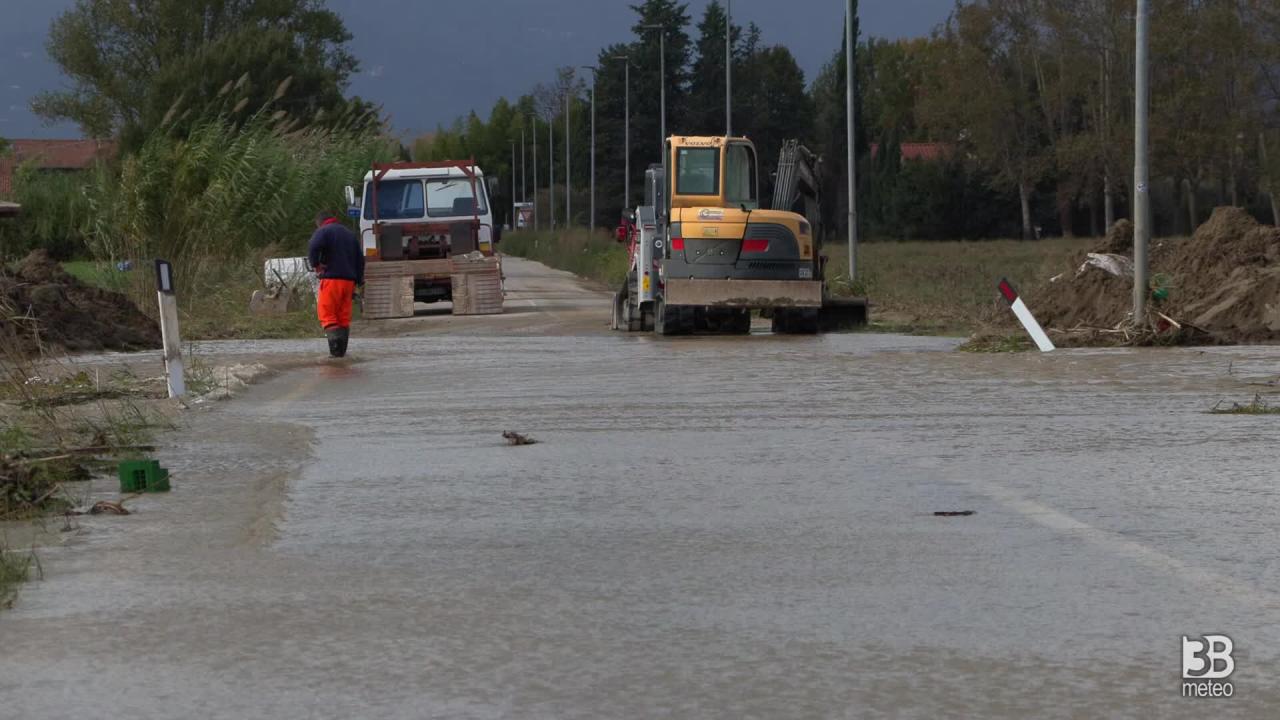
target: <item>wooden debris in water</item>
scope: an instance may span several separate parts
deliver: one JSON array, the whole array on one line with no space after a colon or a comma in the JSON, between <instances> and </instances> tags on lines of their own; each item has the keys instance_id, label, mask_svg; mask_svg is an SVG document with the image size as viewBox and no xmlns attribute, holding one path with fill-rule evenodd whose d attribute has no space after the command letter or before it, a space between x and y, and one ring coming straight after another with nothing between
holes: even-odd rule
<instances>
[{"instance_id":1,"label":"wooden debris in water","mask_svg":"<svg viewBox=\"0 0 1280 720\"><path fill-rule=\"evenodd\" d=\"M533 438L514 431L504 431L503 436L508 442L509 445L516 446L536 444L537 440Z\"/></svg>"},{"instance_id":2,"label":"wooden debris in water","mask_svg":"<svg viewBox=\"0 0 1280 720\"><path fill-rule=\"evenodd\" d=\"M123 506L124 499L117 501L100 500L87 509L83 508L79 508L69 509L64 513L68 516L97 515L102 514L125 515L130 515L131 513L128 509Z\"/></svg>"}]
</instances>

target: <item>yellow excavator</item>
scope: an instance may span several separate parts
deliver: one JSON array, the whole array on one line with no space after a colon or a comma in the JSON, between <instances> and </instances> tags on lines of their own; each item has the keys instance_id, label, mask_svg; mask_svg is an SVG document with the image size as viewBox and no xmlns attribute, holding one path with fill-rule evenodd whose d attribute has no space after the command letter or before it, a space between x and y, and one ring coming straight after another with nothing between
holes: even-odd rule
<instances>
[{"instance_id":1,"label":"yellow excavator","mask_svg":"<svg viewBox=\"0 0 1280 720\"><path fill-rule=\"evenodd\" d=\"M747 138L673 136L666 142L665 163L647 170L646 203L635 210L622 236L631 242L631 268L626 283L615 295L613 327L622 330L652 330L664 336L702 332L749 334L753 310L771 319L774 333L802 334L850 328L867 323L867 305L864 299L837 299L830 297L825 277L825 258L821 255L820 209L815 172L817 158L796 141L787 141L781 151L771 210L761 207L756 149Z\"/></svg>"}]
</instances>

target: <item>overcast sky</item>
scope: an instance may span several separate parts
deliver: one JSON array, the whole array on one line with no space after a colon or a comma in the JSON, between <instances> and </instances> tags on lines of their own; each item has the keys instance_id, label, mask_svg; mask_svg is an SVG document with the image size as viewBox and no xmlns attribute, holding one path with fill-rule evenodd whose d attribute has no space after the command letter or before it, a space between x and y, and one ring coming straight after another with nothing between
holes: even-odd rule
<instances>
[{"instance_id":1,"label":"overcast sky","mask_svg":"<svg viewBox=\"0 0 1280 720\"><path fill-rule=\"evenodd\" d=\"M360 74L352 79L351 92L383 105L398 130L407 135L434 128L474 109L484 115L498 97L515 97L551 77L555 66L591 64L602 46L627 40L636 15L628 8L632 0L329 0L353 33L352 49L362 65ZM63 87L65 80L44 51L44 41L51 19L73 4L73 0L0 0L0 137L77 137L78 129L70 124L46 127L29 111L29 98L40 90ZM840 42L844 0L732 0L735 23L755 22L762 28L765 43L788 45L810 80ZM863 35L894 38L924 35L946 18L955 0L860 0ZM707 0L689 0L692 35Z\"/></svg>"}]
</instances>

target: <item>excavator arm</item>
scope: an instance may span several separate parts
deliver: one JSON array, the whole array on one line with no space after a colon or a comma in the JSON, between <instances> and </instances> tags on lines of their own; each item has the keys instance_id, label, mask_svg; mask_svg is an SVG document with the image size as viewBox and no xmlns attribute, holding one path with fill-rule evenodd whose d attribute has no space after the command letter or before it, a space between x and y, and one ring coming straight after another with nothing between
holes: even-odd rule
<instances>
[{"instance_id":1,"label":"excavator arm","mask_svg":"<svg viewBox=\"0 0 1280 720\"><path fill-rule=\"evenodd\" d=\"M796 213L805 217L813 229L815 238L821 239L821 210L819 184L817 176L822 159L795 139L784 141L780 153L775 180L772 208Z\"/></svg>"},{"instance_id":2,"label":"excavator arm","mask_svg":"<svg viewBox=\"0 0 1280 720\"><path fill-rule=\"evenodd\" d=\"M810 223L819 256L823 237L818 173L822 160L797 140L787 140L782 144L774 189L773 206L774 210L785 210L802 215ZM868 307L864 298L836 298L829 295L825 268L826 257L819 257L818 277L824 281L821 305L817 320L818 329L824 331L846 330L863 326L867 323Z\"/></svg>"}]
</instances>

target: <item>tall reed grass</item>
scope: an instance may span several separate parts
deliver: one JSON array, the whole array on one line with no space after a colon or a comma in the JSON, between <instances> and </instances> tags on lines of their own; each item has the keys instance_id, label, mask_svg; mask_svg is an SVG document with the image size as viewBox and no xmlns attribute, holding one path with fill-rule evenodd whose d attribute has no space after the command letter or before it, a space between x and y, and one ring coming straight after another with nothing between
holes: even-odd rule
<instances>
[{"instance_id":1,"label":"tall reed grass","mask_svg":"<svg viewBox=\"0 0 1280 720\"><path fill-rule=\"evenodd\" d=\"M87 171L42 171L30 163L18 166L13 179L13 200L22 206L22 212L16 219L0 223L0 259L16 259L37 248L44 248L56 259L68 259L83 255L86 251L85 227L88 220L89 206L84 186L94 177Z\"/></svg>"},{"instance_id":2,"label":"tall reed grass","mask_svg":"<svg viewBox=\"0 0 1280 720\"><path fill-rule=\"evenodd\" d=\"M304 254L316 211L323 209L336 211L344 207L343 186L358 183L372 162L392 159L399 144L368 129L313 127L293 131L280 113L268 115L263 112L242 123L221 116L197 122L184 137L157 130L134 155L124 158L117 174L106 168L100 169L87 189L89 247L98 258L109 261L130 260L144 264L157 257L171 261L180 286L194 292L228 282L227 274L260 273L260 259L271 247L286 255ZM153 291L148 273L135 273L140 300Z\"/></svg>"}]
</instances>

